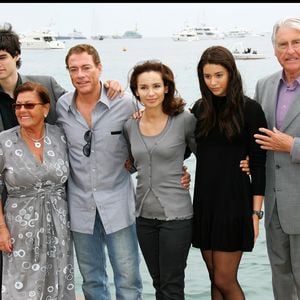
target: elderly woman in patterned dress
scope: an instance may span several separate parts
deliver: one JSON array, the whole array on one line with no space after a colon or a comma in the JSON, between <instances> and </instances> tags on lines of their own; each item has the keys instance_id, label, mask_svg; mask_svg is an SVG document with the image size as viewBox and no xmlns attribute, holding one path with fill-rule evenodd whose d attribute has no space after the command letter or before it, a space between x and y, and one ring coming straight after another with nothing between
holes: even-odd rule
<instances>
[{"instance_id":1,"label":"elderly woman in patterned dress","mask_svg":"<svg viewBox=\"0 0 300 300\"><path fill-rule=\"evenodd\" d=\"M47 124L43 121L49 112L50 102L47 90L40 84L27 82L16 89L15 94L16 103L12 105L15 110L19 125L0 134L0 194L5 184L8 194L4 207L0 204L0 249L3 253L3 269L2 300L20 299L75 300L73 249L65 190L66 183L69 173L69 166L65 138L62 130L54 125Z\"/></svg>"}]
</instances>

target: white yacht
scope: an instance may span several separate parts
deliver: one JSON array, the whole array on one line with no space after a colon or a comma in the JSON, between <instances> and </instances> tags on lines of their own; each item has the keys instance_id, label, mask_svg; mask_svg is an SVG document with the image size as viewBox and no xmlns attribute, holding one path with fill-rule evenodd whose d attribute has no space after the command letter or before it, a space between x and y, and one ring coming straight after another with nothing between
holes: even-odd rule
<instances>
[{"instance_id":1,"label":"white yacht","mask_svg":"<svg viewBox=\"0 0 300 300\"><path fill-rule=\"evenodd\" d=\"M242 28L234 27L236 28L232 29L225 33L225 36L229 38L243 38L250 35L250 32Z\"/></svg>"},{"instance_id":2,"label":"white yacht","mask_svg":"<svg viewBox=\"0 0 300 300\"><path fill-rule=\"evenodd\" d=\"M197 34L199 40L208 39L222 39L226 36L215 27L209 26L208 26L204 24L200 25L202 26L196 27L195 26L195 30Z\"/></svg>"},{"instance_id":3,"label":"white yacht","mask_svg":"<svg viewBox=\"0 0 300 300\"><path fill-rule=\"evenodd\" d=\"M187 25L185 26L183 30L177 33L173 34L172 39L176 41L196 41L201 40L216 39L220 39L224 38L224 34L217 29L217 28L209 26L207 26L204 24L200 25L202 26L195 27L191 27Z\"/></svg>"},{"instance_id":4,"label":"white yacht","mask_svg":"<svg viewBox=\"0 0 300 300\"><path fill-rule=\"evenodd\" d=\"M175 41L194 41L198 40L198 37L195 28L194 28L187 26L183 29L183 30L177 33L173 34L172 39Z\"/></svg>"},{"instance_id":5,"label":"white yacht","mask_svg":"<svg viewBox=\"0 0 300 300\"><path fill-rule=\"evenodd\" d=\"M62 42L56 39L56 35L54 32L50 31L45 31L41 30L43 31L34 31L28 34L21 35L20 40L22 49L64 49L66 45Z\"/></svg>"},{"instance_id":6,"label":"white yacht","mask_svg":"<svg viewBox=\"0 0 300 300\"><path fill-rule=\"evenodd\" d=\"M87 37L83 35L83 33L79 31L78 31L74 28L72 32L67 35L72 39L87 39Z\"/></svg>"}]
</instances>

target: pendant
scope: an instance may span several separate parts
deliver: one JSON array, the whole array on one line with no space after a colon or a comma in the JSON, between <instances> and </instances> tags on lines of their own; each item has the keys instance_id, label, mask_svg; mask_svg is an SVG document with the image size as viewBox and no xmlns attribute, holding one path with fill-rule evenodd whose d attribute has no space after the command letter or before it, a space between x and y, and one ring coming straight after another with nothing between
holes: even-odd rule
<instances>
[{"instance_id":1,"label":"pendant","mask_svg":"<svg viewBox=\"0 0 300 300\"><path fill-rule=\"evenodd\" d=\"M39 142L34 142L34 146L37 148L40 148L41 147L41 143Z\"/></svg>"}]
</instances>

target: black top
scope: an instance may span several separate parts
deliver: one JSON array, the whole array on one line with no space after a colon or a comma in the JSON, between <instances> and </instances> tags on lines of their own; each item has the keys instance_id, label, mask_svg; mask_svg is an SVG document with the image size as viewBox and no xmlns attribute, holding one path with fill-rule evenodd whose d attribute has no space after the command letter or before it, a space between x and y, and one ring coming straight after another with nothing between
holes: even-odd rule
<instances>
[{"instance_id":1,"label":"black top","mask_svg":"<svg viewBox=\"0 0 300 300\"><path fill-rule=\"evenodd\" d=\"M245 124L240 135L231 141L223 134L217 125L209 132L208 136L197 140L197 160L193 206L194 204L194 229L193 246L205 250L232 251L252 251L254 244L254 237L252 217L253 203L252 195L264 195L265 183L265 173L266 151L262 150L255 141L253 135L258 132L258 127L267 127L267 123L261 106L256 102L246 97L245 99L244 114ZM226 106L226 97L214 97L213 101L217 116ZM250 156L251 181L249 176L240 169L240 161L246 158L246 154ZM201 110L201 100L197 100L192 110L197 118Z\"/></svg>"},{"instance_id":2,"label":"black top","mask_svg":"<svg viewBox=\"0 0 300 300\"><path fill-rule=\"evenodd\" d=\"M14 109L12 108L12 104L16 101L8 95L8 94L4 92L1 86L0 87L0 111L4 129L9 129L18 125L18 122L15 113ZM21 80L20 76L18 74L18 79L16 87L17 86L18 86L22 83Z\"/></svg>"}]
</instances>

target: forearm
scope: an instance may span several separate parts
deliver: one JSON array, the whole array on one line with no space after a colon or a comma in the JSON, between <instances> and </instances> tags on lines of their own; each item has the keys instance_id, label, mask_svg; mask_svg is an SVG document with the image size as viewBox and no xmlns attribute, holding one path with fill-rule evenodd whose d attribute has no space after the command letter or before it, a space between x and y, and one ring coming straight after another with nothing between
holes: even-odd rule
<instances>
[{"instance_id":1,"label":"forearm","mask_svg":"<svg viewBox=\"0 0 300 300\"><path fill-rule=\"evenodd\" d=\"M260 195L254 195L253 198L253 210L260 211L261 211L263 202L264 196Z\"/></svg>"},{"instance_id":2,"label":"forearm","mask_svg":"<svg viewBox=\"0 0 300 300\"><path fill-rule=\"evenodd\" d=\"M8 228L5 221L3 207L1 198L0 200L0 241L0 250L9 253L11 253L13 249L13 246L11 240L11 236Z\"/></svg>"},{"instance_id":3,"label":"forearm","mask_svg":"<svg viewBox=\"0 0 300 300\"><path fill-rule=\"evenodd\" d=\"M5 226L6 226L6 224L4 214L2 199L0 199L0 227Z\"/></svg>"}]
</instances>

